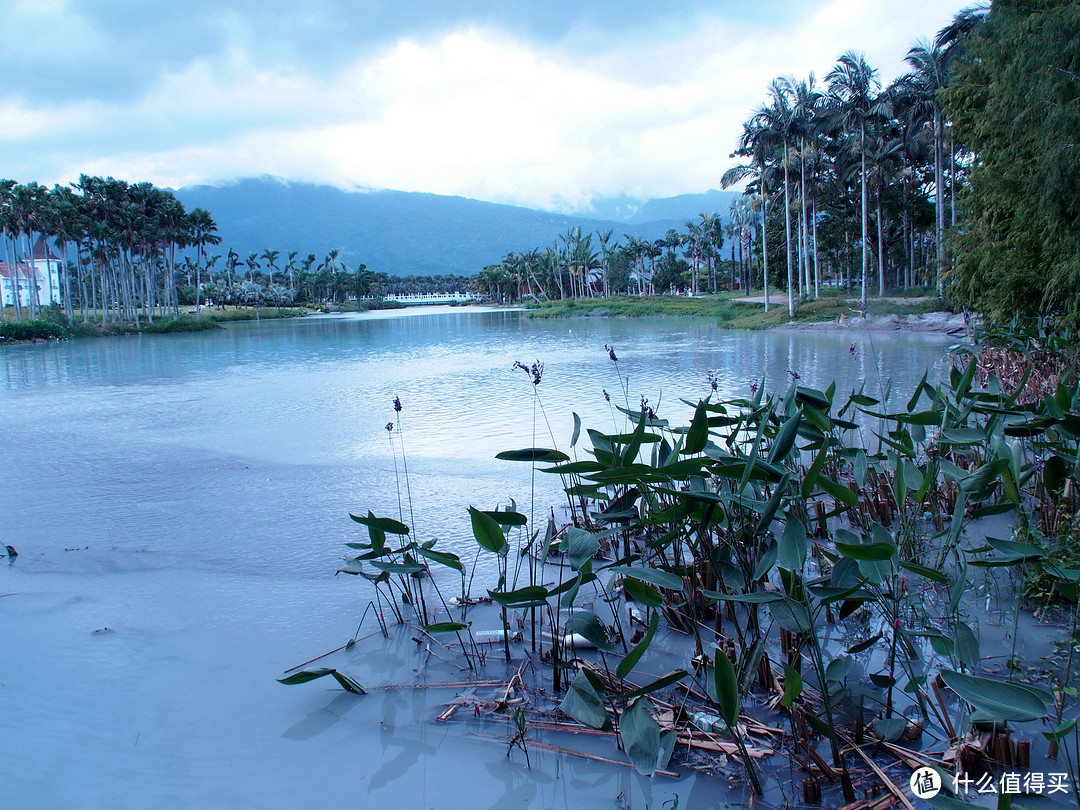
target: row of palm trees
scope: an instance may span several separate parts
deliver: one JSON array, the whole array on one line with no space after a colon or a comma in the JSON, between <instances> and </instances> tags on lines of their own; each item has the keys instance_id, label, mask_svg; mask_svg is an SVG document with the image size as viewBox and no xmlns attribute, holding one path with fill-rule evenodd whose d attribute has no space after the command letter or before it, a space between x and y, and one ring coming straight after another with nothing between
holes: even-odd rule
<instances>
[{"instance_id":1,"label":"row of palm trees","mask_svg":"<svg viewBox=\"0 0 1080 810\"><path fill-rule=\"evenodd\" d=\"M664 293L683 290L695 294L738 286L740 277L722 278L723 265L721 251L725 238L732 238L735 230L717 213L701 213L696 220L686 221L682 230L670 229L663 238L648 240L639 235L624 234L625 243L613 241L613 230L586 233L578 226L570 228L546 248L507 253L501 263L487 266L477 276L473 288L495 300L514 301L525 295L550 300L581 297L604 297L615 294L627 295Z\"/></svg>"},{"instance_id":2,"label":"row of palm trees","mask_svg":"<svg viewBox=\"0 0 1080 810\"><path fill-rule=\"evenodd\" d=\"M812 74L806 79L778 78L768 87L768 99L746 122L735 154L748 161L726 172L721 182L724 188L748 180L739 218L740 238L760 239L762 282L769 284L769 259L776 261L776 242L782 242L790 316L794 314L796 296L816 296L821 288L821 264L844 268L848 285L857 253L857 281L864 311L875 265L878 295L884 295L890 268L898 286L908 287L922 280L940 285L947 257L945 244L946 194L950 204L949 222L955 227L955 196L971 160L953 140L938 96L950 80L950 66L968 37L986 16L983 7L964 10L929 43L915 44L905 59L910 70L882 89L877 72L859 52L844 53L819 86ZM756 213L755 223L745 214Z\"/></svg>"},{"instance_id":3,"label":"row of palm trees","mask_svg":"<svg viewBox=\"0 0 1080 810\"><path fill-rule=\"evenodd\" d=\"M51 288L53 278L59 278L60 301L69 324L74 323L78 309L84 322L133 322L137 328L143 318L151 323L155 314L170 312L178 316L181 297L178 285L180 251L193 248L198 258L190 264L196 272L195 289L199 289L206 247L221 242L209 211L197 207L189 212L171 192L147 184L83 175L71 186L57 185L51 189L34 182L20 184L12 180L0 180L0 239L3 243L3 257L15 282L27 285L27 294L12 296L16 319L39 317L41 284L33 259L44 263L45 283Z\"/></svg>"},{"instance_id":4,"label":"row of palm trees","mask_svg":"<svg viewBox=\"0 0 1080 810\"><path fill-rule=\"evenodd\" d=\"M813 74L804 80L778 78L769 85L767 101L748 118L734 155L747 160L723 174L722 187L746 182L745 192L732 202L724 218L708 213L655 241L627 234L623 243L612 242L612 231L583 234L580 228L571 228L550 246L521 253L508 253L500 264L488 266L477 276L475 288L495 299L512 300L522 295L553 299L687 290L691 293L772 285L787 288L789 317L798 299L818 297L823 283L857 288L864 311L875 280L878 296L885 296L886 287L940 286L947 259L945 232L956 225L956 192L964 183L971 158L953 138L938 95L950 82L950 66L987 13L983 7L962 10L931 42L913 45L905 59L910 70L882 89L877 72L860 53L845 52L819 85ZM770 267L782 262L787 277L770 277ZM730 259L721 256L725 239L730 248Z\"/></svg>"},{"instance_id":5,"label":"row of palm trees","mask_svg":"<svg viewBox=\"0 0 1080 810\"><path fill-rule=\"evenodd\" d=\"M192 307L199 316L207 303L244 305L339 304L350 298L380 297L389 293L428 292L451 285L463 290L465 278L394 278L369 271L364 264L349 269L335 248L323 258L269 249L242 258L233 248L224 254L207 252L222 242L211 214L201 207L188 211L172 192L148 184L84 175L75 183L48 188L35 182L20 184L12 180L0 180L0 259L6 263L12 283L24 287L11 303L16 320L39 317L42 297L52 301L53 279L58 280L58 301L68 322L133 323L136 327L162 316L179 317L181 306Z\"/></svg>"}]
</instances>

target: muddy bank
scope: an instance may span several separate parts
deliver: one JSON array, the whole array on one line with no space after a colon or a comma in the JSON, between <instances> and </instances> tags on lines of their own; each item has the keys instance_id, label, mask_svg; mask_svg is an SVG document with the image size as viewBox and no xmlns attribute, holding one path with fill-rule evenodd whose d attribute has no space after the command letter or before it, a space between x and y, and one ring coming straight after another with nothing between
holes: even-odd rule
<instances>
[{"instance_id":1,"label":"muddy bank","mask_svg":"<svg viewBox=\"0 0 1080 810\"><path fill-rule=\"evenodd\" d=\"M974 321L963 314L953 314L943 311L919 314L906 314L868 315L864 317L848 317L842 314L838 319L819 322L790 323L771 327L779 331L855 332L870 331L888 332L897 331L937 332L969 338Z\"/></svg>"}]
</instances>

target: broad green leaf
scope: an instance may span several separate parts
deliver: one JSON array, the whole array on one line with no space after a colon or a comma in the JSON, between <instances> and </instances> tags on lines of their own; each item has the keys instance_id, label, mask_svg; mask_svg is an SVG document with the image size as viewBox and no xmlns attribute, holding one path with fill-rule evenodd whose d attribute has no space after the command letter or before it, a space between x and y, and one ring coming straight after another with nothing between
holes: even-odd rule
<instances>
[{"instance_id":1,"label":"broad green leaf","mask_svg":"<svg viewBox=\"0 0 1080 810\"><path fill-rule=\"evenodd\" d=\"M659 621L659 613L653 612L650 623L645 635L619 663L616 669L616 674L619 679L625 679L647 649L655 634Z\"/></svg>"},{"instance_id":2,"label":"broad green leaf","mask_svg":"<svg viewBox=\"0 0 1080 810\"><path fill-rule=\"evenodd\" d=\"M603 625L594 613L587 611L579 611L569 618L565 624L567 632L578 634L594 645L598 649L610 653L614 648L608 638L607 633Z\"/></svg>"},{"instance_id":3,"label":"broad green leaf","mask_svg":"<svg viewBox=\"0 0 1080 810\"><path fill-rule=\"evenodd\" d=\"M847 544L837 542L836 547L838 552L851 559L863 561L882 561L890 559L896 553L896 548L892 544L876 543Z\"/></svg>"},{"instance_id":4,"label":"broad green leaf","mask_svg":"<svg viewBox=\"0 0 1080 810\"><path fill-rule=\"evenodd\" d=\"M370 528L375 528L388 534L401 535L408 535L410 531L409 527L399 521L389 518L375 516L369 511L368 516L364 517L350 514L351 519Z\"/></svg>"},{"instance_id":5,"label":"broad green leaf","mask_svg":"<svg viewBox=\"0 0 1080 810\"><path fill-rule=\"evenodd\" d=\"M827 682L841 683L851 669L853 659L848 654L830 661L826 668L825 675Z\"/></svg>"},{"instance_id":6,"label":"broad green leaf","mask_svg":"<svg viewBox=\"0 0 1080 810\"><path fill-rule=\"evenodd\" d=\"M544 448L527 448L519 450L504 451L497 454L496 458L502 460L536 462L536 461L547 462L560 462L569 460L569 456L557 450Z\"/></svg>"},{"instance_id":7,"label":"broad green leaf","mask_svg":"<svg viewBox=\"0 0 1080 810\"><path fill-rule=\"evenodd\" d=\"M763 533L768 529L774 518L780 506L790 478L790 474L785 474L780 483L776 485L768 501L761 512L759 520L755 528L755 534L759 535Z\"/></svg>"},{"instance_id":8,"label":"broad green leaf","mask_svg":"<svg viewBox=\"0 0 1080 810\"><path fill-rule=\"evenodd\" d=\"M509 549L502 529L496 521L486 514L470 506L468 510L471 517L473 534L480 546L487 550L503 556Z\"/></svg>"},{"instance_id":9,"label":"broad green leaf","mask_svg":"<svg viewBox=\"0 0 1080 810\"><path fill-rule=\"evenodd\" d=\"M843 503L851 507L857 507L858 503L858 496L847 487L839 484L824 475L820 475L817 480L817 484L820 489L835 500Z\"/></svg>"},{"instance_id":10,"label":"broad green leaf","mask_svg":"<svg viewBox=\"0 0 1080 810\"><path fill-rule=\"evenodd\" d=\"M576 412L572 412L574 425L570 446L574 448L580 435L581 427L582 424L580 416Z\"/></svg>"},{"instance_id":11,"label":"broad green leaf","mask_svg":"<svg viewBox=\"0 0 1080 810\"><path fill-rule=\"evenodd\" d=\"M418 547L415 551L425 558L442 565L462 572L464 571L463 565L457 555L449 552L444 552Z\"/></svg>"},{"instance_id":12,"label":"broad green leaf","mask_svg":"<svg viewBox=\"0 0 1080 810\"><path fill-rule=\"evenodd\" d=\"M948 581L947 576L941 572L939 570L908 561L900 561L900 567L913 573L931 580L940 584L947 585Z\"/></svg>"},{"instance_id":13,"label":"broad green leaf","mask_svg":"<svg viewBox=\"0 0 1080 810\"><path fill-rule=\"evenodd\" d=\"M956 629L956 651L963 665L969 668L974 668L979 659L979 642L969 625L958 619Z\"/></svg>"},{"instance_id":14,"label":"broad green leaf","mask_svg":"<svg viewBox=\"0 0 1080 810\"><path fill-rule=\"evenodd\" d=\"M488 590L489 595L493 601L508 607L525 607L542 606L546 604L546 600L550 594L544 586L534 585L524 587L511 591L504 592Z\"/></svg>"},{"instance_id":15,"label":"broad green leaf","mask_svg":"<svg viewBox=\"0 0 1080 810\"><path fill-rule=\"evenodd\" d=\"M1042 559L1045 555L1045 549L1037 544L1027 543L1019 543L987 536L986 542L995 550L1006 556L1010 562Z\"/></svg>"},{"instance_id":16,"label":"broad green leaf","mask_svg":"<svg viewBox=\"0 0 1080 810\"><path fill-rule=\"evenodd\" d=\"M829 397L824 393L818 390L807 387L798 386L796 389L796 401L806 404L818 410L827 412L831 405Z\"/></svg>"},{"instance_id":17,"label":"broad green leaf","mask_svg":"<svg viewBox=\"0 0 1080 810\"><path fill-rule=\"evenodd\" d=\"M948 686L961 698L983 713L997 720L1022 722L1045 718L1054 699L1048 693L1015 683L1009 683L943 669L940 674Z\"/></svg>"},{"instance_id":18,"label":"broad green leaf","mask_svg":"<svg viewBox=\"0 0 1080 810\"><path fill-rule=\"evenodd\" d=\"M780 565L791 570L801 570L806 559L807 551L806 530L803 523L789 510L786 514L785 527L779 542L778 557Z\"/></svg>"},{"instance_id":19,"label":"broad green leaf","mask_svg":"<svg viewBox=\"0 0 1080 810\"><path fill-rule=\"evenodd\" d=\"M786 663L784 663L785 681L784 690L784 694L781 700L781 705L786 708L790 708L794 700L800 696L803 690L803 682L799 673Z\"/></svg>"},{"instance_id":20,"label":"broad green leaf","mask_svg":"<svg viewBox=\"0 0 1080 810\"><path fill-rule=\"evenodd\" d=\"M586 670L580 669L576 675L559 707L562 712L586 726L598 730L610 730L612 726L603 702L603 693L595 688L591 680L587 677Z\"/></svg>"},{"instance_id":21,"label":"broad green leaf","mask_svg":"<svg viewBox=\"0 0 1080 810\"><path fill-rule=\"evenodd\" d=\"M752 581L757 581L766 577L772 570L776 562L778 554L778 544L774 541L769 543L765 550L757 562L752 577Z\"/></svg>"},{"instance_id":22,"label":"broad green leaf","mask_svg":"<svg viewBox=\"0 0 1080 810\"><path fill-rule=\"evenodd\" d=\"M715 656L714 674L716 695L721 714L730 729L734 729L737 723L738 715L738 684L735 672L731 661L723 651L717 650Z\"/></svg>"},{"instance_id":23,"label":"broad green leaf","mask_svg":"<svg viewBox=\"0 0 1080 810\"><path fill-rule=\"evenodd\" d=\"M637 696L651 693L670 686L687 677L688 673L684 670L679 669L672 672L650 683L645 686L622 695L622 699L630 699Z\"/></svg>"},{"instance_id":24,"label":"broad green leaf","mask_svg":"<svg viewBox=\"0 0 1080 810\"><path fill-rule=\"evenodd\" d=\"M859 448L856 453L853 467L856 484L861 490L865 485L867 470L867 460L865 452Z\"/></svg>"},{"instance_id":25,"label":"broad green leaf","mask_svg":"<svg viewBox=\"0 0 1080 810\"><path fill-rule=\"evenodd\" d=\"M468 625L458 622L443 622L424 626L424 630L429 633L457 632L468 629Z\"/></svg>"},{"instance_id":26,"label":"broad green leaf","mask_svg":"<svg viewBox=\"0 0 1080 810\"><path fill-rule=\"evenodd\" d=\"M984 463L976 468L973 472L963 477L959 482L960 487L969 499L977 501L985 500L991 493L1003 471L1009 466L1009 460L1002 458L997 458L992 461Z\"/></svg>"},{"instance_id":27,"label":"broad green leaf","mask_svg":"<svg viewBox=\"0 0 1080 810\"><path fill-rule=\"evenodd\" d=\"M663 601L661 595L653 586L632 577L626 576L623 580L623 585L629 597L651 608L657 608L661 606Z\"/></svg>"},{"instance_id":28,"label":"broad green leaf","mask_svg":"<svg viewBox=\"0 0 1080 810\"><path fill-rule=\"evenodd\" d=\"M366 690L356 681L333 668L313 668L300 671L278 680L281 684L290 685L300 684L326 676L332 676L346 691L356 694L366 694Z\"/></svg>"},{"instance_id":29,"label":"broad green leaf","mask_svg":"<svg viewBox=\"0 0 1080 810\"><path fill-rule=\"evenodd\" d=\"M882 634L878 633L870 638L856 644L847 649L847 653L850 655L854 655L864 651L872 647L882 639Z\"/></svg>"},{"instance_id":30,"label":"broad green leaf","mask_svg":"<svg viewBox=\"0 0 1080 810\"><path fill-rule=\"evenodd\" d=\"M619 729L627 755L636 770L643 775L650 775L656 770L660 749L660 728L648 710L649 700L645 697L640 697L630 702L620 718Z\"/></svg>"},{"instance_id":31,"label":"broad green leaf","mask_svg":"<svg viewBox=\"0 0 1080 810\"><path fill-rule=\"evenodd\" d=\"M907 719L899 717L877 719L873 723L874 734L880 739L891 742L898 740L907 726Z\"/></svg>"},{"instance_id":32,"label":"broad green leaf","mask_svg":"<svg viewBox=\"0 0 1080 810\"><path fill-rule=\"evenodd\" d=\"M808 631L812 628L809 616L804 605L789 598L785 597L769 603L769 609L775 621L788 631L795 633Z\"/></svg>"},{"instance_id":33,"label":"broad green leaf","mask_svg":"<svg viewBox=\"0 0 1080 810\"><path fill-rule=\"evenodd\" d=\"M585 474L597 472L607 468L596 461L586 460L582 460L564 464L560 464L553 467L540 468L540 472L563 474Z\"/></svg>"},{"instance_id":34,"label":"broad green leaf","mask_svg":"<svg viewBox=\"0 0 1080 810\"><path fill-rule=\"evenodd\" d=\"M689 455L700 453L706 446L708 439L708 416L705 403L701 402L697 406L696 411L686 437L683 453Z\"/></svg>"},{"instance_id":35,"label":"broad green leaf","mask_svg":"<svg viewBox=\"0 0 1080 810\"><path fill-rule=\"evenodd\" d=\"M669 728L661 731L660 738L660 753L658 758L657 767L660 769L666 769L672 757L677 740L677 731L673 728Z\"/></svg>"},{"instance_id":36,"label":"broad green leaf","mask_svg":"<svg viewBox=\"0 0 1080 810\"><path fill-rule=\"evenodd\" d=\"M515 511L507 510L500 510L488 511L486 510L482 512L489 517L502 527L506 527L523 526L527 524L527 517L523 514Z\"/></svg>"},{"instance_id":37,"label":"broad green leaf","mask_svg":"<svg viewBox=\"0 0 1080 810\"><path fill-rule=\"evenodd\" d=\"M600 548L600 544L593 534L585 530L571 526L566 531L566 536L560 544L560 548L567 556L572 568L579 570L588 563Z\"/></svg>"},{"instance_id":38,"label":"broad green leaf","mask_svg":"<svg viewBox=\"0 0 1080 810\"><path fill-rule=\"evenodd\" d=\"M770 450L768 457L770 463L781 462L787 458L795 442L801 420L801 413L797 412L784 422Z\"/></svg>"},{"instance_id":39,"label":"broad green leaf","mask_svg":"<svg viewBox=\"0 0 1080 810\"><path fill-rule=\"evenodd\" d=\"M809 499L811 493L820 476L820 472L824 465L828 457L828 445L823 445L819 450L814 461L803 479L801 486L801 495L804 500Z\"/></svg>"},{"instance_id":40,"label":"broad green leaf","mask_svg":"<svg viewBox=\"0 0 1080 810\"><path fill-rule=\"evenodd\" d=\"M720 601L727 601L752 604L774 603L784 599L783 593L775 592L755 592L743 594L724 594L714 591L704 589L700 592L710 599L714 599Z\"/></svg>"},{"instance_id":41,"label":"broad green leaf","mask_svg":"<svg viewBox=\"0 0 1080 810\"><path fill-rule=\"evenodd\" d=\"M983 430L972 428L950 428L941 430L938 442L940 444L965 446L982 444L987 438Z\"/></svg>"},{"instance_id":42,"label":"broad green leaf","mask_svg":"<svg viewBox=\"0 0 1080 810\"><path fill-rule=\"evenodd\" d=\"M623 464L629 464L635 462L644 437L644 430L646 422L646 411L642 408L637 426L626 443L626 447L622 457ZM653 436L658 442L660 437Z\"/></svg>"},{"instance_id":43,"label":"broad green leaf","mask_svg":"<svg viewBox=\"0 0 1080 810\"><path fill-rule=\"evenodd\" d=\"M620 565L606 569L613 573L617 573L670 590L683 590L683 582L682 578L670 572L658 568L636 567Z\"/></svg>"}]
</instances>

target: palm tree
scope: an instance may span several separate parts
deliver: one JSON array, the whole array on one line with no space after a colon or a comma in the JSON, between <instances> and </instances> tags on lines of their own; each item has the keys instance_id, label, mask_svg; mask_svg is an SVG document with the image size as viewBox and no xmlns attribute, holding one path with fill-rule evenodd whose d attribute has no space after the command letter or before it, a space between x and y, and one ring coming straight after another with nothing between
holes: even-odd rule
<instances>
[{"instance_id":1,"label":"palm tree","mask_svg":"<svg viewBox=\"0 0 1080 810\"><path fill-rule=\"evenodd\" d=\"M202 264L205 260L205 248L206 244L215 245L221 244L221 237L217 235L217 227L209 211L202 208L194 208L189 215L189 241L191 245L196 247L200 261L197 265L196 274L196 309L197 317L201 317L201 270Z\"/></svg>"},{"instance_id":2,"label":"palm tree","mask_svg":"<svg viewBox=\"0 0 1080 810\"><path fill-rule=\"evenodd\" d=\"M882 133L880 137L873 138L869 147L869 158L868 183L874 187L877 225L877 240L879 280L879 297L885 297L885 262L883 232L884 224L882 208L882 200L885 189L895 177L903 148L903 140L899 137L888 138L886 133Z\"/></svg>"},{"instance_id":3,"label":"palm tree","mask_svg":"<svg viewBox=\"0 0 1080 810\"><path fill-rule=\"evenodd\" d=\"M790 208L790 168L793 156L791 152L791 142L797 131L798 123L792 103L792 94L790 80L778 79L772 82L769 88L771 106L761 107L751 120L751 125L758 130L763 140L782 147L780 162L784 175L784 206L789 318L794 318L794 284Z\"/></svg>"},{"instance_id":4,"label":"palm tree","mask_svg":"<svg viewBox=\"0 0 1080 810\"><path fill-rule=\"evenodd\" d=\"M273 272L276 267L276 262L279 256L279 251L270 249L265 249L259 258L265 259L269 277L269 281L268 282L271 287L273 286Z\"/></svg>"},{"instance_id":5,"label":"palm tree","mask_svg":"<svg viewBox=\"0 0 1080 810\"><path fill-rule=\"evenodd\" d=\"M919 42L909 50L906 60L914 71L908 77L908 87L914 94L916 103L911 105L910 115L927 121L932 128L932 140L934 156L934 200L935 218L936 282L940 292L944 250L944 125L941 105L938 99L939 92L947 86L946 50L940 46Z\"/></svg>"},{"instance_id":6,"label":"palm tree","mask_svg":"<svg viewBox=\"0 0 1080 810\"><path fill-rule=\"evenodd\" d=\"M610 243L611 238L614 230L610 229L605 232L597 231L597 235L601 250L602 264L602 294L604 298L610 295L608 279L608 270L610 258L615 248Z\"/></svg>"},{"instance_id":7,"label":"palm tree","mask_svg":"<svg viewBox=\"0 0 1080 810\"><path fill-rule=\"evenodd\" d=\"M768 163L772 133L752 118L744 127L736 152L732 156L739 155L752 158L750 163L734 167L725 172L721 180L721 188L727 188L746 179L751 179L750 185L756 185L760 195L763 282L765 294L765 311L768 312L770 307L767 239L767 213L768 189L771 183L772 173Z\"/></svg>"},{"instance_id":8,"label":"palm tree","mask_svg":"<svg viewBox=\"0 0 1080 810\"><path fill-rule=\"evenodd\" d=\"M295 288L294 283L294 274L297 267L295 263L298 252L296 251L290 251L288 254L288 260L285 269L289 277L289 287L290 293L293 293Z\"/></svg>"},{"instance_id":9,"label":"palm tree","mask_svg":"<svg viewBox=\"0 0 1080 810\"><path fill-rule=\"evenodd\" d=\"M868 241L868 193L866 159L866 139L870 119L878 113L873 96L880 87L876 69L869 66L863 55L852 51L842 55L835 66L826 77L833 106L847 131L857 130L860 160L862 240L861 308L865 313L867 306L867 282L869 262Z\"/></svg>"},{"instance_id":10,"label":"palm tree","mask_svg":"<svg viewBox=\"0 0 1080 810\"><path fill-rule=\"evenodd\" d=\"M793 102L794 126L799 143L798 161L800 189L800 284L810 296L811 283L810 274L810 235L808 231L808 213L807 206L809 166L816 166L817 136L823 126L822 115L823 95L816 90L815 78L812 72L806 81L788 82ZM816 271L815 267L814 295L817 295Z\"/></svg>"}]
</instances>

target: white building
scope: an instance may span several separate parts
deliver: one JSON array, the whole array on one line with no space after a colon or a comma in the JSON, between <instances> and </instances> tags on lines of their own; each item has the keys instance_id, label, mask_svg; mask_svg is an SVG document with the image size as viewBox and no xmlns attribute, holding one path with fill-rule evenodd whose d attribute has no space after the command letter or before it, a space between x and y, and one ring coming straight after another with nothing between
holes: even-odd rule
<instances>
[{"instance_id":1,"label":"white building","mask_svg":"<svg viewBox=\"0 0 1080 810\"><path fill-rule=\"evenodd\" d=\"M14 305L16 293L21 306L29 306L32 289L36 287L38 305L45 306L60 302L60 259L51 251L43 240L38 240L34 247L32 261L19 260L12 264L0 261L0 304L7 306Z\"/></svg>"}]
</instances>

